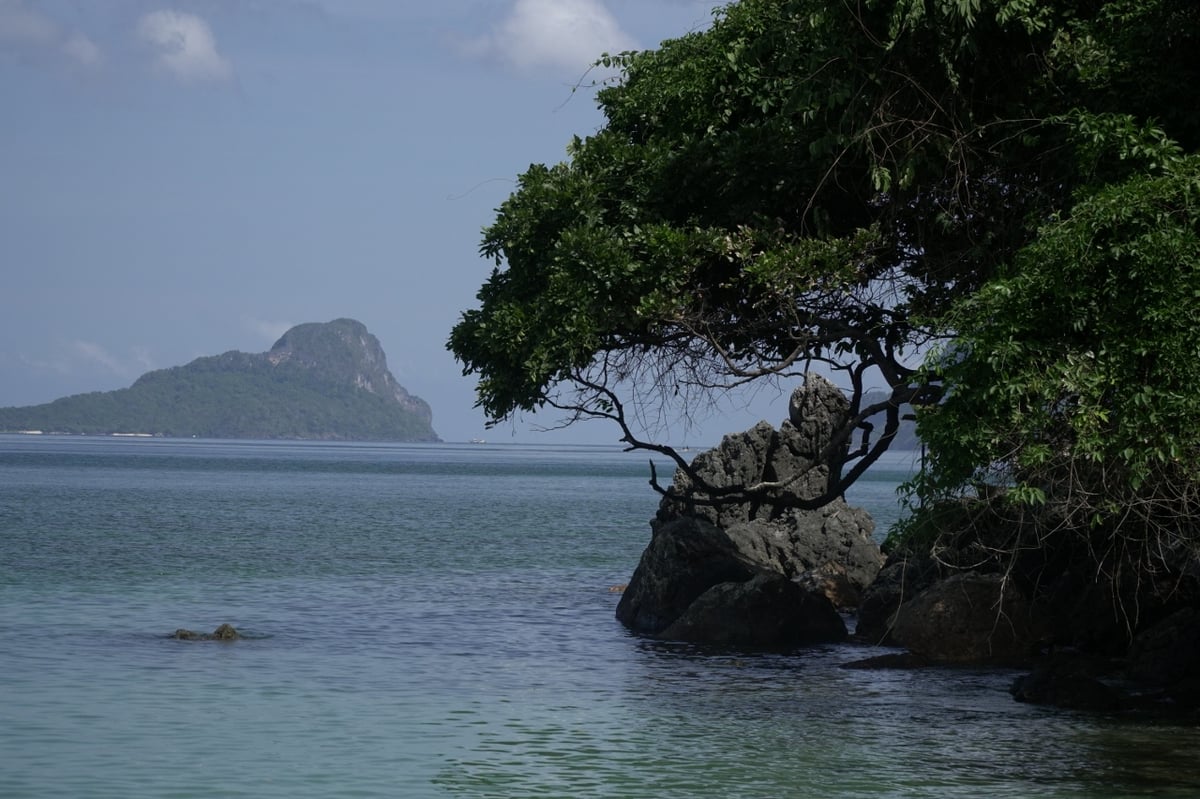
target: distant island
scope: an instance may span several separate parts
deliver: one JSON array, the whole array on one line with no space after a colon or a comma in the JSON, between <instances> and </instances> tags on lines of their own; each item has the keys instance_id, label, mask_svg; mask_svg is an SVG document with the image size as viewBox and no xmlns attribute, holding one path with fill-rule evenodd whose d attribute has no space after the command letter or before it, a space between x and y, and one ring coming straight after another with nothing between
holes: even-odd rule
<instances>
[{"instance_id":1,"label":"distant island","mask_svg":"<svg viewBox=\"0 0 1200 799\"><path fill-rule=\"evenodd\" d=\"M359 321L344 318L325 323L302 324L288 330L267 353L249 354L236 351L199 358L183 366L147 372L128 388L70 396L37 406L0 408L0 431L106 435L147 435L177 437L437 442L430 405L401 387L387 368L386 357L377 338Z\"/></svg>"}]
</instances>

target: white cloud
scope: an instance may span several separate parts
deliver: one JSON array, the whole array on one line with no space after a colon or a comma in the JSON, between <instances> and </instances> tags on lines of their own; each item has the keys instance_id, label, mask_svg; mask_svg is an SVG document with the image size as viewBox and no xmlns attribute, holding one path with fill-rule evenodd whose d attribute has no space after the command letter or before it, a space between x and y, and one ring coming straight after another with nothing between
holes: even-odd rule
<instances>
[{"instance_id":1,"label":"white cloud","mask_svg":"<svg viewBox=\"0 0 1200 799\"><path fill-rule=\"evenodd\" d=\"M296 325L290 322L275 322L255 318L245 317L243 321L244 326L257 336L273 345L282 335Z\"/></svg>"},{"instance_id":2,"label":"white cloud","mask_svg":"<svg viewBox=\"0 0 1200 799\"><path fill-rule=\"evenodd\" d=\"M103 63L102 52L96 44L80 32L67 30L46 14L28 7L24 0L0 0L0 53L6 50L28 54L65 56L83 67L96 67Z\"/></svg>"},{"instance_id":3,"label":"white cloud","mask_svg":"<svg viewBox=\"0 0 1200 799\"><path fill-rule=\"evenodd\" d=\"M521 69L549 66L584 71L604 52L614 53L638 47L632 37L623 31L615 18L600 0L516 0L511 12L490 34L471 43L467 50L473 54L497 59Z\"/></svg>"},{"instance_id":4,"label":"white cloud","mask_svg":"<svg viewBox=\"0 0 1200 799\"><path fill-rule=\"evenodd\" d=\"M124 362L110 353L102 346L94 342L82 340L76 340L71 342L75 355L81 358L88 363L100 367L106 371L123 378L135 377L141 373L135 365ZM137 363L143 364L149 359L143 354L134 358Z\"/></svg>"},{"instance_id":5,"label":"white cloud","mask_svg":"<svg viewBox=\"0 0 1200 799\"><path fill-rule=\"evenodd\" d=\"M155 368L154 362L149 349L144 346L135 346L133 349L133 356L139 372L143 372L151 370Z\"/></svg>"},{"instance_id":6,"label":"white cloud","mask_svg":"<svg viewBox=\"0 0 1200 799\"><path fill-rule=\"evenodd\" d=\"M99 48L89 38L77 33L67 38L60 46L61 51L78 63L86 67L94 67L100 65L103 61L103 57Z\"/></svg>"},{"instance_id":7,"label":"white cloud","mask_svg":"<svg viewBox=\"0 0 1200 799\"><path fill-rule=\"evenodd\" d=\"M218 81L230 79L233 75L233 67L218 51L211 27L201 18L192 14L165 10L147 13L140 20L137 27L138 35L155 50L159 67L187 82Z\"/></svg>"}]
</instances>

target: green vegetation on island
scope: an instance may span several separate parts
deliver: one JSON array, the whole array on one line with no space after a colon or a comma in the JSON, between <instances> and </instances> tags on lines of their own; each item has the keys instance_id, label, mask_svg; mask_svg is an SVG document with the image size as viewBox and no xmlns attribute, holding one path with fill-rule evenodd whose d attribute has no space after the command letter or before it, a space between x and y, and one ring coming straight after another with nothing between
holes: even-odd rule
<instances>
[{"instance_id":1,"label":"green vegetation on island","mask_svg":"<svg viewBox=\"0 0 1200 799\"><path fill-rule=\"evenodd\" d=\"M140 433L173 437L409 441L437 441L428 404L401 388L387 369L385 357L377 339L360 323L346 318L323 324L304 324L290 329L267 353L249 354L235 351L196 359L187 365L148 372L126 389L69 396L38 406L0 409L0 431L31 430L78 434Z\"/></svg>"}]
</instances>

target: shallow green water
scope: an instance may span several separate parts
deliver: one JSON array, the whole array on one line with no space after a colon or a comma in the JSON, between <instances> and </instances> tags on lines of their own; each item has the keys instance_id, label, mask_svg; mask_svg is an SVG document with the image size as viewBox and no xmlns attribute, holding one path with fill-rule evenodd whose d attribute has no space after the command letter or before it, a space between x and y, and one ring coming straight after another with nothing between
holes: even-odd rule
<instances>
[{"instance_id":1,"label":"shallow green water","mask_svg":"<svg viewBox=\"0 0 1200 799\"><path fill-rule=\"evenodd\" d=\"M0 437L0 797L404 796L409 797L1045 797L1200 796L1196 729L1044 710L1013 703L1006 691L1013 674L1000 671L857 672L838 667L871 652L855 647L827 647L780 656L715 652L636 639L614 622L612 584L626 582L647 539L655 504L643 458L597 448L361 445ZM895 463L851 496L885 521L895 515L894 488L905 468ZM171 641L174 628L209 629L230 621L250 637L234 644Z\"/></svg>"}]
</instances>

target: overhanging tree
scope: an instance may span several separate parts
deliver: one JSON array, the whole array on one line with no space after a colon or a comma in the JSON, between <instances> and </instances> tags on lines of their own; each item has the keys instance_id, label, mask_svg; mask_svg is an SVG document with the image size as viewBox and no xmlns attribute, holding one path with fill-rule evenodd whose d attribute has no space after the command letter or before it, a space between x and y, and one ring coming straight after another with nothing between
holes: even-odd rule
<instances>
[{"instance_id":1,"label":"overhanging tree","mask_svg":"<svg viewBox=\"0 0 1200 799\"><path fill-rule=\"evenodd\" d=\"M611 418L629 446L666 453L696 481L685 460L666 443L651 441L639 419L674 401L687 409L750 381L790 379L818 364L840 376L851 397L851 417L826 452L832 476L827 495L795 504L817 506L842 493L888 446L898 426L901 403L937 403L945 389L941 373L915 365L914 357L938 338L953 335L947 312L1007 271L1048 221L1069 212L1084 186L1104 183L1107 164L1085 165L1083 125L1124 112L1137 121L1166 109L1172 136L1190 146L1195 129L1194 103L1178 106L1194 39L1196 10L1182 0L1100 2L1096 0L743 0L719 10L710 29L663 43L660 49L603 58L621 70L621 80L596 94L607 123L596 134L572 141L563 164L531 166L484 235L482 251L497 267L452 332L448 346L478 381L479 404L494 423L547 405L565 412L568 419ZM872 384L887 386L887 400L869 405L863 400ZM763 488L712 489L713 497L735 499Z\"/></svg>"}]
</instances>

